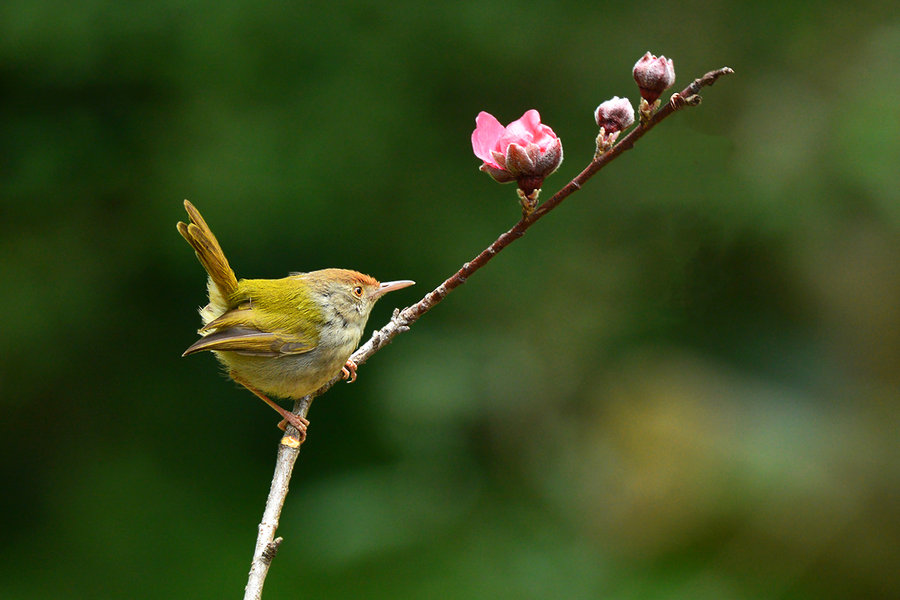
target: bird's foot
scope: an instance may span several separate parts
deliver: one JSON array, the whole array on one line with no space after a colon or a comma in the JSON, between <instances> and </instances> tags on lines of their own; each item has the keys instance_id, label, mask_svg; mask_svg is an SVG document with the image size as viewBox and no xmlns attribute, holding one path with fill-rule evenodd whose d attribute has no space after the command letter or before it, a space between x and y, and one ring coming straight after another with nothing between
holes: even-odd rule
<instances>
[{"instance_id":1,"label":"bird's foot","mask_svg":"<svg viewBox=\"0 0 900 600\"><path fill-rule=\"evenodd\" d=\"M292 413L286 410L275 402L270 399L264 394L246 382L232 369L230 376L235 382L243 386L259 398L277 412L283 419L277 426L284 432L288 423L298 430L299 437L299 443L302 443L305 439L309 421L303 417Z\"/></svg>"},{"instance_id":2,"label":"bird's foot","mask_svg":"<svg viewBox=\"0 0 900 600\"><path fill-rule=\"evenodd\" d=\"M307 428L310 423L307 419L298 415L285 411L283 420L278 423L278 428L285 431L288 424L292 425L297 430L300 437L300 444L304 441L306 437Z\"/></svg>"},{"instance_id":3,"label":"bird's foot","mask_svg":"<svg viewBox=\"0 0 900 600\"><path fill-rule=\"evenodd\" d=\"M357 366L355 362L349 359L348 359L344 367L342 367L341 374L341 378L348 381L349 384L355 381L357 377Z\"/></svg>"}]
</instances>

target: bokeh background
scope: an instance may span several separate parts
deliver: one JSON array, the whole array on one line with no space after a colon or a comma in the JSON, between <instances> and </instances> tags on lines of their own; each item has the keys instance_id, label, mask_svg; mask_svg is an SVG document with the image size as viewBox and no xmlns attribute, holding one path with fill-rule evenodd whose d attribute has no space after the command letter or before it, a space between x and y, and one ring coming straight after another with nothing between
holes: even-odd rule
<instances>
[{"instance_id":1,"label":"bokeh background","mask_svg":"<svg viewBox=\"0 0 900 600\"><path fill-rule=\"evenodd\" d=\"M705 91L703 105L667 121L362 368L354 386L339 385L317 401L278 534L286 538L267 582L266 598L887 598L900 596L900 204L899 21L890 2L454 2L151 2L5 0L0 7L0 395L0 598L240 598L279 442L276 414L221 376L212 356L179 357L195 337L205 275L174 227L189 197L209 220L240 276L265 277L335 265L419 282L377 305L368 329L384 324L393 307L411 304L518 220L515 192L479 173L468 141L477 112L487 110L506 123L535 107L563 140L566 161L544 187L551 194L584 167L594 151L593 107L613 95L638 98L630 67L647 50L674 58L679 87L708 70L728 64L737 73Z\"/></svg>"}]
</instances>

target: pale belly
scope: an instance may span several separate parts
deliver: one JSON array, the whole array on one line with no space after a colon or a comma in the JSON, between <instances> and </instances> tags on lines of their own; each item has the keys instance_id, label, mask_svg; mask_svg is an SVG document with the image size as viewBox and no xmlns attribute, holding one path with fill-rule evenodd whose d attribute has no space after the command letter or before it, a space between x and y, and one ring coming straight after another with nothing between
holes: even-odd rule
<instances>
[{"instance_id":1,"label":"pale belly","mask_svg":"<svg viewBox=\"0 0 900 600\"><path fill-rule=\"evenodd\" d=\"M329 348L317 348L307 353L277 357L264 357L238 354L233 352L215 352L218 359L229 371L234 371L237 377L264 394L284 398L296 399L314 392L339 374L356 345L352 344L341 349Z\"/></svg>"}]
</instances>

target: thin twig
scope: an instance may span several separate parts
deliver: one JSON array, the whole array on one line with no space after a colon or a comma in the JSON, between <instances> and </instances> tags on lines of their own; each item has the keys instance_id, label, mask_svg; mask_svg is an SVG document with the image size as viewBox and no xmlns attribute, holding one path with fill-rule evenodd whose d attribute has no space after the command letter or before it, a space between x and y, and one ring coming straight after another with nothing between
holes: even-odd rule
<instances>
[{"instance_id":1,"label":"thin twig","mask_svg":"<svg viewBox=\"0 0 900 600\"><path fill-rule=\"evenodd\" d=\"M674 112L700 103L699 91L704 87L712 85L721 76L734 73L732 69L725 67L707 73L676 94L647 121L636 126L612 148L594 158L582 172L534 211L522 219L418 302L401 310L395 310L389 322L382 328L373 332L372 337L355 351L350 359L360 366L376 352L389 343L395 336L408 330L411 325L440 302L501 251L524 234L528 228L554 209L605 166L629 149L651 129ZM260 600L263 586L270 565L281 539L275 540L274 536L287 493L292 470L299 453L299 443L296 430L289 426L280 444L273 479L259 531L248 583L245 589L245 600ZM296 401L293 413L306 418L313 398L325 392L341 378L337 377L311 395Z\"/></svg>"},{"instance_id":2,"label":"thin twig","mask_svg":"<svg viewBox=\"0 0 900 600\"><path fill-rule=\"evenodd\" d=\"M274 538L279 522L281 512L289 487L292 472L299 453L300 444L297 431L289 425L279 446L275 469L263 516L258 528L258 535L244 596L244 600L261 600L263 587L270 565L280 546L282 538ZM300 408L295 407L295 412L306 416L312 397L308 396L298 401Z\"/></svg>"}]
</instances>

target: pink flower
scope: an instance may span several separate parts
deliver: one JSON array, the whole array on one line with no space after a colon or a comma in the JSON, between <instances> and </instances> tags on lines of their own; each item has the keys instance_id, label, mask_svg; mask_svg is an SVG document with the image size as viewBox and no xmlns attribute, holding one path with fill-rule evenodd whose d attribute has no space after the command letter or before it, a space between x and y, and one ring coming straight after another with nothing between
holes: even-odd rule
<instances>
[{"instance_id":1,"label":"pink flower","mask_svg":"<svg viewBox=\"0 0 900 600\"><path fill-rule=\"evenodd\" d=\"M673 61L662 56L658 57L648 52L638 60L633 69L633 76L640 89L641 96L649 103L655 102L663 92L674 84L675 76Z\"/></svg>"},{"instance_id":2,"label":"pink flower","mask_svg":"<svg viewBox=\"0 0 900 600\"><path fill-rule=\"evenodd\" d=\"M541 124L539 112L533 109L528 111L519 119L505 127L492 115L483 111L479 113L476 119L476 127L471 137L474 154L484 162L480 168L500 183L517 181L521 189L527 194L540 187L545 177L555 171L562 161L563 155L561 141L549 126Z\"/></svg>"}]
</instances>

